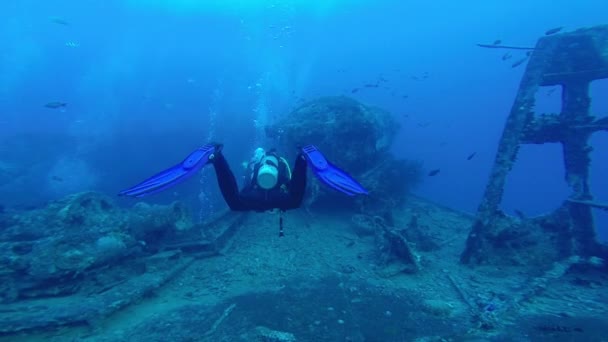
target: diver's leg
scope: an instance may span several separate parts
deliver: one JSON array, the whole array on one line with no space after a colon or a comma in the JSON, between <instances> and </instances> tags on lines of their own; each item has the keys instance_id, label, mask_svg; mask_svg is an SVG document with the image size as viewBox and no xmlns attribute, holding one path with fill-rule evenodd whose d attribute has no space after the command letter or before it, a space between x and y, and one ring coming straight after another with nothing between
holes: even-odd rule
<instances>
[{"instance_id":1,"label":"diver's leg","mask_svg":"<svg viewBox=\"0 0 608 342\"><path fill-rule=\"evenodd\" d=\"M289 189L290 201L289 208L297 208L301 206L305 192L306 186L307 168L307 164L305 158L300 154L297 156L289 185Z\"/></svg>"},{"instance_id":2,"label":"diver's leg","mask_svg":"<svg viewBox=\"0 0 608 342\"><path fill-rule=\"evenodd\" d=\"M240 198L238 186L235 177L230 168L226 160L221 152L215 152L211 161L214 166L218 183L222 194L225 201L231 210L246 210Z\"/></svg>"}]
</instances>

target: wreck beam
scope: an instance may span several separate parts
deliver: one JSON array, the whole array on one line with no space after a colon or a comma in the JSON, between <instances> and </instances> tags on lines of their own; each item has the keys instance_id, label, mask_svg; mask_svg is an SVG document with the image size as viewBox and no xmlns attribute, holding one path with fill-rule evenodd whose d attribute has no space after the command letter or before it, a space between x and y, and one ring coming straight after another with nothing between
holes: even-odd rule
<instances>
[{"instance_id":1,"label":"wreck beam","mask_svg":"<svg viewBox=\"0 0 608 342\"><path fill-rule=\"evenodd\" d=\"M565 82L562 98L563 103L561 115L561 120L569 129L565 130L565 134L562 141L566 174L566 181L573 191L576 198L588 198L591 196L588 183L591 147L587 144L591 134L575 129L570 128L593 121L589 113L591 99L588 94L589 90L589 82Z\"/></svg>"},{"instance_id":2,"label":"wreck beam","mask_svg":"<svg viewBox=\"0 0 608 342\"><path fill-rule=\"evenodd\" d=\"M568 202L585 205L591 207L600 209L608 211L608 203L602 203L591 201L579 200L571 199L567 199Z\"/></svg>"}]
</instances>

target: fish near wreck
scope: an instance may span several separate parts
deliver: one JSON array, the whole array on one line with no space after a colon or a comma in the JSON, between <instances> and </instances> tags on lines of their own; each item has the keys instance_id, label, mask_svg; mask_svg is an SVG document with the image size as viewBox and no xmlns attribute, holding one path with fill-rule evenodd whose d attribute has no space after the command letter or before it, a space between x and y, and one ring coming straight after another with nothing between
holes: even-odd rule
<instances>
[{"instance_id":1,"label":"fish near wreck","mask_svg":"<svg viewBox=\"0 0 608 342\"><path fill-rule=\"evenodd\" d=\"M564 28L562 27L556 27L551 29L550 29L545 32L545 35L551 35L555 34L559 32Z\"/></svg>"},{"instance_id":2,"label":"fish near wreck","mask_svg":"<svg viewBox=\"0 0 608 342\"><path fill-rule=\"evenodd\" d=\"M520 59L514 62L511 66L513 68L517 67L525 62L528 58L526 57L521 59Z\"/></svg>"},{"instance_id":3,"label":"fish near wreck","mask_svg":"<svg viewBox=\"0 0 608 342\"><path fill-rule=\"evenodd\" d=\"M49 102L44 105L45 108L54 109L62 108L67 106L67 103L63 102L53 101L55 102Z\"/></svg>"},{"instance_id":4,"label":"fish near wreck","mask_svg":"<svg viewBox=\"0 0 608 342\"><path fill-rule=\"evenodd\" d=\"M49 20L53 23L60 25L66 26L70 26L70 23L64 19L60 17L54 16L50 17Z\"/></svg>"},{"instance_id":5,"label":"fish near wreck","mask_svg":"<svg viewBox=\"0 0 608 342\"><path fill-rule=\"evenodd\" d=\"M433 177L431 176L436 176L440 171L440 169L433 169L435 170L431 170L428 174L428 176Z\"/></svg>"}]
</instances>

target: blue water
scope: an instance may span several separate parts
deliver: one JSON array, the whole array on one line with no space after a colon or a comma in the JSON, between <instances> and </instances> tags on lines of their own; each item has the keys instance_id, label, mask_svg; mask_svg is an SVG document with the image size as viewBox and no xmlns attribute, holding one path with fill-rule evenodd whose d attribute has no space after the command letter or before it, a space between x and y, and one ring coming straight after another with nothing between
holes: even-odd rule
<instances>
[{"instance_id":1,"label":"blue water","mask_svg":"<svg viewBox=\"0 0 608 342\"><path fill-rule=\"evenodd\" d=\"M416 193L459 210L474 212L482 196L502 129L525 67L511 68L510 62L501 61L502 52L475 46L499 39L509 45L531 46L550 28L563 26L565 31L606 23L608 2L596 0L480 1L271 1L195 1L191 0L69 1L7 0L0 3L0 138L24 141L20 148L0 146L0 154L19 153L25 169L19 171L22 177L16 185L0 184L0 202L6 205L35 205L80 190L93 189L112 194L177 161L194 148L211 139L223 142L230 162L235 165L247 159L254 145L263 143L259 126L289 112L300 98L310 99L326 95L349 95L362 102L389 110L404 122L393 151L397 156L423 161L426 170L441 168L440 175L425 180ZM556 208L567 195L560 146L526 146L509 178L502 207L508 212L519 210L531 216ZM608 139L604 133L593 137L592 189L598 200L608 201ZM222 207L214 186L209 187L203 178L156 197L159 203L179 199L198 205L198 201L211 201L210 207ZM594 114L608 114L608 82L597 82L592 88ZM551 102L560 97L558 92L538 98L538 108L556 111ZM382 76L390 88L363 88L353 95L350 90L378 80ZM597 214L599 234L608 239L608 219ZM67 102L67 108L51 110L43 107L49 101ZM54 183L52 175L59 175L64 181ZM466 157L475 151L477 156L467 162ZM202 192L210 199L200 199Z\"/></svg>"}]
</instances>

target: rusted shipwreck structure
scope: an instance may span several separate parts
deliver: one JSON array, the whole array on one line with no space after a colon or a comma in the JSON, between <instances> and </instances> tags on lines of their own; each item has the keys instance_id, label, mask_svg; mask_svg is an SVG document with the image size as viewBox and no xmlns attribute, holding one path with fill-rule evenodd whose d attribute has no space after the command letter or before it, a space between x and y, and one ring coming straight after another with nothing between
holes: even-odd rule
<instances>
[{"instance_id":1,"label":"rusted shipwreck structure","mask_svg":"<svg viewBox=\"0 0 608 342\"><path fill-rule=\"evenodd\" d=\"M461 257L462 262L475 264L504 262L541 265L575 256L588 260L595 257L605 259L608 254L607 246L597 243L593 215L594 208L608 211L608 204L596 202L589 184L590 155L592 148L589 144L590 137L595 133L608 130L608 117L598 118L598 113L590 113L591 100L589 93L590 83L596 80L608 78L608 26L598 26L567 33L544 37L539 40L531 55L501 138L490 177L464 252ZM572 192L556 210L541 217L516 219L506 216L500 209L506 178L517 159L518 151L522 144L540 144L559 143L563 146L566 181ZM535 96L542 86L562 86L561 113L535 113Z\"/></svg>"}]
</instances>

